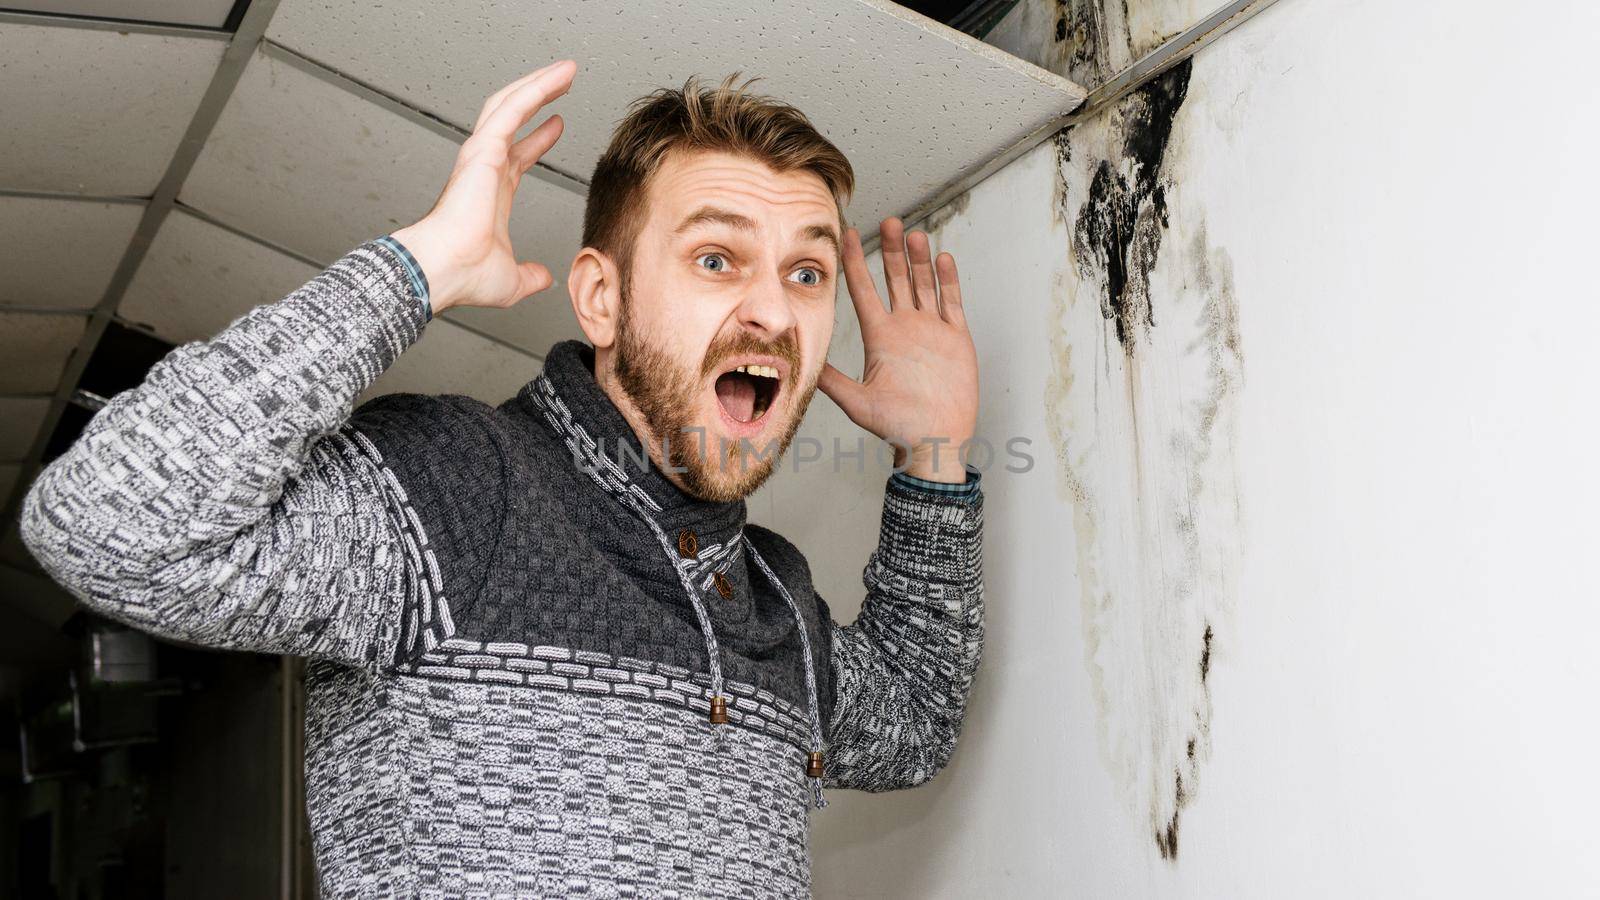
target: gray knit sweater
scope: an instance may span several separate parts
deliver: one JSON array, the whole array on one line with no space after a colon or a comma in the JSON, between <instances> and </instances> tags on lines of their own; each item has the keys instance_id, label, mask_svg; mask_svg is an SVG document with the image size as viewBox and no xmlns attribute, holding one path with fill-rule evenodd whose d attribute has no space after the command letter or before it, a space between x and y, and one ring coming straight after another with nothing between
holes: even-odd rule
<instances>
[{"instance_id":1,"label":"gray knit sweater","mask_svg":"<svg viewBox=\"0 0 1600 900\"><path fill-rule=\"evenodd\" d=\"M959 731L982 640L981 493L935 495L893 478L886 486L880 541L863 574L868 597L854 625L833 624L796 547L745 519L745 504L701 502L637 463L643 447L592 377L592 350L575 341L556 345L538 378L497 408L460 396L391 395L352 410L354 400L421 333L428 316L402 259L387 243L366 242L280 302L254 309L212 340L181 346L96 416L78 442L43 472L25 499L22 534L44 567L92 609L154 633L201 645L307 656L307 802L325 896L807 896L810 882L808 753L825 749L823 785L877 791L923 783L947 762ZM727 723L709 722L714 697L726 697Z\"/></svg>"}]
</instances>

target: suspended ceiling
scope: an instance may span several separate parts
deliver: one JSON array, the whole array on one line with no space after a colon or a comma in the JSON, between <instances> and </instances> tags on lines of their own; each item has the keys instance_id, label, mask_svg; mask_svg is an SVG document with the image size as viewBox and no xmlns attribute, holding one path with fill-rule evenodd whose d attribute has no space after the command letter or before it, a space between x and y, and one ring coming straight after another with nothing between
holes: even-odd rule
<instances>
[{"instance_id":1,"label":"suspended ceiling","mask_svg":"<svg viewBox=\"0 0 1600 900\"><path fill-rule=\"evenodd\" d=\"M846 216L862 226L924 206L1023 140L1058 121L1083 100L1080 87L885 0L648 2L613 0L480 0L473 2L306 0L227 2L35 0L24 5L47 14L0 12L0 332L1 481L15 481L72 388L74 354L87 354L108 313L174 344L205 338L254 305L279 299L359 242L405 225L428 210L485 96L527 71L557 58L576 58L581 68L573 91L549 108L567 119L563 140L520 186L512 234L521 255L545 262L561 280L578 246L586 177L629 100L697 73L714 81L735 70L763 77L757 89L797 104L853 160L860 188ZM509 311L453 310L370 391L456 392L498 402L533 375L551 342L579 334L561 283ZM106 15L172 24L111 23L92 18ZM183 153L186 129L199 152Z\"/></svg>"}]
</instances>

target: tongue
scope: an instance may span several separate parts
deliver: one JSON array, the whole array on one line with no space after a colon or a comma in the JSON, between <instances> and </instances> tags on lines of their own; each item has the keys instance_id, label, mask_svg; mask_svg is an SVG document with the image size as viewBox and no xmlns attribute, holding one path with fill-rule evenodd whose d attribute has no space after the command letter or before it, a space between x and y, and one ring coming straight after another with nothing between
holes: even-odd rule
<instances>
[{"instance_id":1,"label":"tongue","mask_svg":"<svg viewBox=\"0 0 1600 900\"><path fill-rule=\"evenodd\" d=\"M718 377L715 387L719 402L732 418L740 422L750 422L754 417L754 407L756 396L755 385L749 376L734 371Z\"/></svg>"}]
</instances>

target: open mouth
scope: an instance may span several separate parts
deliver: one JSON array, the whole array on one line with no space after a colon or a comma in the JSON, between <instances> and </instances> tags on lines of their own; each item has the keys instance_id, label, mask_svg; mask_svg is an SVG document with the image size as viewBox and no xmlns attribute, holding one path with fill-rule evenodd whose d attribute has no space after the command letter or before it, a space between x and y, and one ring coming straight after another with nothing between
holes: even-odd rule
<instances>
[{"instance_id":1,"label":"open mouth","mask_svg":"<svg viewBox=\"0 0 1600 900\"><path fill-rule=\"evenodd\" d=\"M738 366L718 377L714 385L718 401L727 416L737 423L754 423L761 418L778 395L781 382L779 370L771 365L747 364Z\"/></svg>"}]
</instances>

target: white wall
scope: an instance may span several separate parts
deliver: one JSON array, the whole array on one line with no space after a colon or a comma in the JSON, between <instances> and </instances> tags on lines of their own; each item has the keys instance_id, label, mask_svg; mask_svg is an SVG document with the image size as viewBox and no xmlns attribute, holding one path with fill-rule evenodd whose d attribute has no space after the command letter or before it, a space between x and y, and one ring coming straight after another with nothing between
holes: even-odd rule
<instances>
[{"instance_id":1,"label":"white wall","mask_svg":"<svg viewBox=\"0 0 1600 900\"><path fill-rule=\"evenodd\" d=\"M1284 0L1198 55L1161 164L1168 221L1147 202L1131 220L1152 240L1130 254L1134 313L1125 345L1103 314L1109 261L1076 234L1099 162L1136 181L1123 141L1146 126L1137 100L1020 159L941 213L936 243L958 255L982 366L984 434L1032 436L1036 469L986 476L988 644L966 732L953 764L929 786L892 795L835 794L814 820L815 890L819 897L1139 896L1186 897L1600 896L1596 756L1600 579L1595 573L1600 306L1591 273L1598 189L1592 173L1600 115L1583 42L1600 33L1600 12L1581 0L1550 0L1512 16L1501 3ZM841 621L853 617L881 497L881 475L837 476L815 466L781 476L752 502L752 515L798 542ZM820 393L806 431L824 438L857 433ZM858 367L859 340L843 302L833 361ZM1175 817L1176 850L1162 852Z\"/></svg>"}]
</instances>

